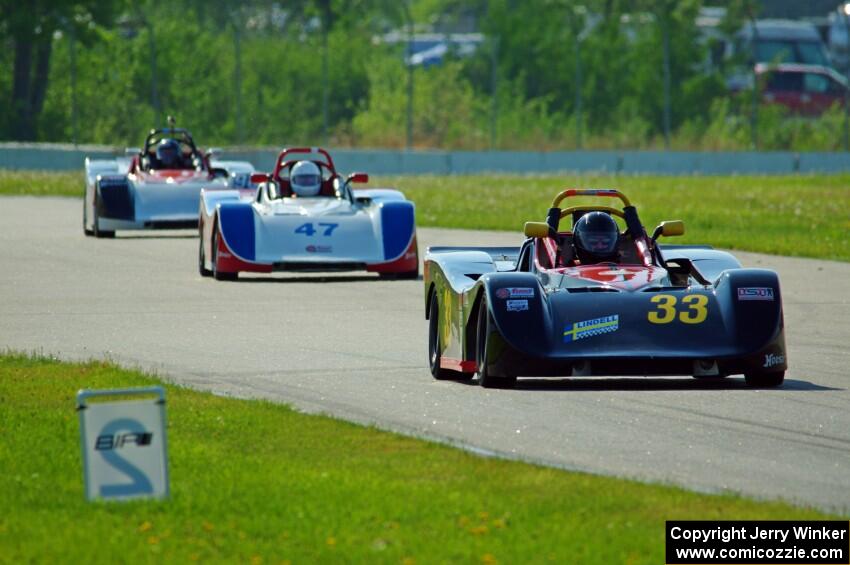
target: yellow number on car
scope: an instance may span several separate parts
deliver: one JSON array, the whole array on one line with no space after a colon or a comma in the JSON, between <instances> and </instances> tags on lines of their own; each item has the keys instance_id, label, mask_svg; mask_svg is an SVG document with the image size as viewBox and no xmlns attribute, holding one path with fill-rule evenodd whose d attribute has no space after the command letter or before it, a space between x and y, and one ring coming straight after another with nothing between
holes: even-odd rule
<instances>
[{"instance_id":1,"label":"yellow number on car","mask_svg":"<svg viewBox=\"0 0 850 565\"><path fill-rule=\"evenodd\" d=\"M680 300L686 309L678 312L678 318L682 323L691 324L698 324L702 323L706 320L708 313L708 298L706 295L690 294ZM655 310L648 311L648 318L649 322L657 324L665 324L673 322L676 318L677 312L676 307L677 299L674 295L661 294L651 297L651 302L657 305Z\"/></svg>"},{"instance_id":2,"label":"yellow number on car","mask_svg":"<svg viewBox=\"0 0 850 565\"><path fill-rule=\"evenodd\" d=\"M651 323L660 324L666 324L671 322L675 319L676 313L675 307L676 301L676 297L671 295L662 294L651 297L651 302L657 304L657 310L648 312L648 319Z\"/></svg>"},{"instance_id":3,"label":"yellow number on car","mask_svg":"<svg viewBox=\"0 0 850 565\"><path fill-rule=\"evenodd\" d=\"M708 313L707 309L708 297L704 295L696 294L691 294L686 296L682 299L682 303L688 305L688 310L680 312L679 317L680 321L687 324L699 324L705 321Z\"/></svg>"}]
</instances>

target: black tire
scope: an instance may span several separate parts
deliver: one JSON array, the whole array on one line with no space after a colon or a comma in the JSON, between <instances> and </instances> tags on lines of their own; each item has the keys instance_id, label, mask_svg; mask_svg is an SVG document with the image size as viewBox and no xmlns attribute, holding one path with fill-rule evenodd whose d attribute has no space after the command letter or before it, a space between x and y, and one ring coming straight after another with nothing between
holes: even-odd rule
<instances>
[{"instance_id":1,"label":"black tire","mask_svg":"<svg viewBox=\"0 0 850 565\"><path fill-rule=\"evenodd\" d=\"M419 271L418 267L414 270L398 273L379 273L379 278L387 280L413 280L419 278Z\"/></svg>"},{"instance_id":2,"label":"black tire","mask_svg":"<svg viewBox=\"0 0 850 565\"><path fill-rule=\"evenodd\" d=\"M479 383L482 387L489 388L513 388L516 384L517 379L516 375L493 374L488 368L486 361L489 350L489 335L493 324L491 315L487 306L486 297L482 296L479 307L476 340L476 350L477 372Z\"/></svg>"},{"instance_id":3,"label":"black tire","mask_svg":"<svg viewBox=\"0 0 850 565\"><path fill-rule=\"evenodd\" d=\"M199 274L203 277L209 277L213 275L212 270L206 269L205 266L205 253L203 235L202 229L199 238L199 258L198 262Z\"/></svg>"},{"instance_id":4,"label":"black tire","mask_svg":"<svg viewBox=\"0 0 850 565\"><path fill-rule=\"evenodd\" d=\"M84 190L83 201L83 230L85 236L93 236L94 234L93 230L87 228L87 210L86 193Z\"/></svg>"},{"instance_id":5,"label":"black tire","mask_svg":"<svg viewBox=\"0 0 850 565\"><path fill-rule=\"evenodd\" d=\"M99 230L98 200L97 193L97 187L95 187L95 194L93 210L94 210L93 223L93 233L94 237L99 238L115 238L115 231Z\"/></svg>"},{"instance_id":6,"label":"black tire","mask_svg":"<svg viewBox=\"0 0 850 565\"><path fill-rule=\"evenodd\" d=\"M398 278L404 280L413 280L419 278L419 264L417 259L416 268L410 271L398 274Z\"/></svg>"},{"instance_id":7,"label":"black tire","mask_svg":"<svg viewBox=\"0 0 850 565\"><path fill-rule=\"evenodd\" d=\"M785 371L775 371L773 372L754 372L745 374L745 381L748 386L755 388L769 388L781 386L784 383Z\"/></svg>"},{"instance_id":8,"label":"black tire","mask_svg":"<svg viewBox=\"0 0 850 565\"><path fill-rule=\"evenodd\" d=\"M211 264L212 262L212 275L216 281L235 281L238 277L238 272L222 272L218 271L217 266L218 233L217 226L214 226L213 230L212 249Z\"/></svg>"},{"instance_id":9,"label":"black tire","mask_svg":"<svg viewBox=\"0 0 850 565\"><path fill-rule=\"evenodd\" d=\"M470 378L466 374L440 368L440 362L442 347L440 342L439 321L439 305L436 293L433 293L429 305L429 335L428 342L429 366L432 376L436 379L441 380Z\"/></svg>"}]
</instances>

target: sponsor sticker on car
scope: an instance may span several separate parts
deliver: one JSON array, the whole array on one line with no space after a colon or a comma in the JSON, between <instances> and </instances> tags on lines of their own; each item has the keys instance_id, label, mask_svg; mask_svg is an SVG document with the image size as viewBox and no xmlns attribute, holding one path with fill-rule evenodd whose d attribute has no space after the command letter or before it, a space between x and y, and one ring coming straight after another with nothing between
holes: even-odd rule
<instances>
[{"instance_id":1,"label":"sponsor sticker on car","mask_svg":"<svg viewBox=\"0 0 850 565\"><path fill-rule=\"evenodd\" d=\"M567 343L603 334L610 333L617 331L619 327L619 315L616 314L572 323L566 325L563 334L564 342Z\"/></svg>"},{"instance_id":2,"label":"sponsor sticker on car","mask_svg":"<svg viewBox=\"0 0 850 565\"><path fill-rule=\"evenodd\" d=\"M766 368L770 368L775 366L785 364L785 355L781 354L766 354L765 357L763 367Z\"/></svg>"},{"instance_id":3,"label":"sponsor sticker on car","mask_svg":"<svg viewBox=\"0 0 850 565\"><path fill-rule=\"evenodd\" d=\"M507 300L506 305L507 311L512 312L525 311L529 310L529 305L528 300L524 299L519 300Z\"/></svg>"},{"instance_id":4,"label":"sponsor sticker on car","mask_svg":"<svg viewBox=\"0 0 850 565\"><path fill-rule=\"evenodd\" d=\"M739 287L737 293L738 301L750 301L754 300L759 301L774 301L774 292L773 288L767 287Z\"/></svg>"},{"instance_id":5,"label":"sponsor sticker on car","mask_svg":"<svg viewBox=\"0 0 850 565\"><path fill-rule=\"evenodd\" d=\"M304 248L309 253L328 253L332 252L332 246L326 245L309 245Z\"/></svg>"},{"instance_id":6,"label":"sponsor sticker on car","mask_svg":"<svg viewBox=\"0 0 850 565\"><path fill-rule=\"evenodd\" d=\"M534 287L507 287L498 289L495 294L499 298L503 299L510 298L534 298Z\"/></svg>"}]
</instances>

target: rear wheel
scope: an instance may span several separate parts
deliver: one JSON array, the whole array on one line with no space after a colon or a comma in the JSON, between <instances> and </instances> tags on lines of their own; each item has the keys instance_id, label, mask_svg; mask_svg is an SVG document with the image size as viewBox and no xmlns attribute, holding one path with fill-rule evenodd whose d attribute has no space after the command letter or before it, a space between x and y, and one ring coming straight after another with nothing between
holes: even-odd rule
<instances>
[{"instance_id":1,"label":"rear wheel","mask_svg":"<svg viewBox=\"0 0 850 565\"><path fill-rule=\"evenodd\" d=\"M758 388L767 388L780 386L784 381L785 371L776 371L772 372L753 372L745 374L745 381L748 386Z\"/></svg>"},{"instance_id":2,"label":"rear wheel","mask_svg":"<svg viewBox=\"0 0 850 565\"><path fill-rule=\"evenodd\" d=\"M217 227L216 225L213 230L212 249L212 254L211 261L213 269L212 274L216 281L232 281L236 280L238 276L238 272L221 272L218 268L218 257L219 235Z\"/></svg>"},{"instance_id":3,"label":"rear wheel","mask_svg":"<svg viewBox=\"0 0 850 565\"><path fill-rule=\"evenodd\" d=\"M115 231L111 231L101 230L99 227L99 220L98 205L99 203L97 193L97 188L95 188L95 193L93 211L93 235L97 238L114 238L115 234Z\"/></svg>"},{"instance_id":4,"label":"rear wheel","mask_svg":"<svg viewBox=\"0 0 850 565\"><path fill-rule=\"evenodd\" d=\"M462 378L465 374L440 368L440 361L443 350L440 337L439 310L439 303L435 292L431 298L429 306L429 337L428 341L429 361L429 365L432 376L436 379L440 380Z\"/></svg>"},{"instance_id":5,"label":"rear wheel","mask_svg":"<svg viewBox=\"0 0 850 565\"><path fill-rule=\"evenodd\" d=\"M482 296L479 309L478 318L476 346L477 352L477 372L480 386L487 388L513 388L516 384L517 377L514 375L494 374L488 366L487 359L491 349L492 344L490 338L490 334L493 328L493 323L491 315L487 306L486 297Z\"/></svg>"}]
</instances>

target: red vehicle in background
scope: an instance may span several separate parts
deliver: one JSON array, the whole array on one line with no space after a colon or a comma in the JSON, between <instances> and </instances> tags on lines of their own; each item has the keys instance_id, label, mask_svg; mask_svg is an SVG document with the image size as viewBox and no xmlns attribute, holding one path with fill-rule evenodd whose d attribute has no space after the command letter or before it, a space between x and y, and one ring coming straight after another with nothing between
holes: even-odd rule
<instances>
[{"instance_id":1,"label":"red vehicle in background","mask_svg":"<svg viewBox=\"0 0 850 565\"><path fill-rule=\"evenodd\" d=\"M835 104L844 105L847 82L841 75L832 69L824 66L785 63L768 65L760 63L755 68L761 91L762 99L765 103L783 105L795 114L817 117Z\"/></svg>"}]
</instances>

